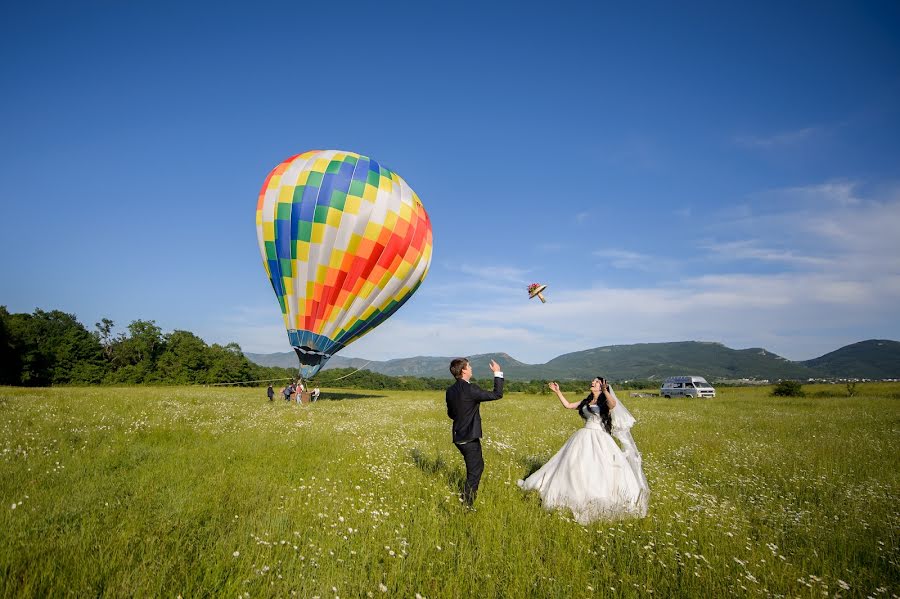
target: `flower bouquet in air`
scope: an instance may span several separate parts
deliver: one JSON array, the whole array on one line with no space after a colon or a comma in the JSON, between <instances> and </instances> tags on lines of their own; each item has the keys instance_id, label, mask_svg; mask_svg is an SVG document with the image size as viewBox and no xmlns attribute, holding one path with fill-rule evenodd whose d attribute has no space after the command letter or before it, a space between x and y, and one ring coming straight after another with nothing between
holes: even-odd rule
<instances>
[{"instance_id":1,"label":"flower bouquet in air","mask_svg":"<svg viewBox=\"0 0 900 599\"><path fill-rule=\"evenodd\" d=\"M548 285L537 283L531 283L527 288L528 293L530 299L537 297L541 300L542 303L546 303L546 299L544 298L543 293L546 289Z\"/></svg>"}]
</instances>

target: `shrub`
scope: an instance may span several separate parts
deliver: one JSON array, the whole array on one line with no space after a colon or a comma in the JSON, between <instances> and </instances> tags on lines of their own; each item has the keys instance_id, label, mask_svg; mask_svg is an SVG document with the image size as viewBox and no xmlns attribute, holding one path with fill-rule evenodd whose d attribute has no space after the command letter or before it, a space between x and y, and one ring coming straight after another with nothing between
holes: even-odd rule
<instances>
[{"instance_id":1,"label":"shrub","mask_svg":"<svg viewBox=\"0 0 900 599\"><path fill-rule=\"evenodd\" d=\"M778 383L775 387L772 393L772 396L802 397L806 396L802 389L802 384L796 381L785 380Z\"/></svg>"}]
</instances>

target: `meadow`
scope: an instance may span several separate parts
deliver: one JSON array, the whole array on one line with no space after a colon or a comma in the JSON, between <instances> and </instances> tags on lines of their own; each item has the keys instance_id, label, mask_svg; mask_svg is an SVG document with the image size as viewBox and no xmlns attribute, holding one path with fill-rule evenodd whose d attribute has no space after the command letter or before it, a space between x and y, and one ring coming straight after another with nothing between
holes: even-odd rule
<instances>
[{"instance_id":1,"label":"meadow","mask_svg":"<svg viewBox=\"0 0 900 599\"><path fill-rule=\"evenodd\" d=\"M266 401L264 389L178 387L0 388L0 596L325 597L899 597L900 579L900 384L860 384L852 398L839 386L805 387L815 397L769 398L770 388L720 388L716 400L640 398L618 393L638 420L633 432L652 491L647 518L580 526L566 512L544 512L536 495L524 495L514 483L551 457L582 421L550 396L512 393L482 407L486 469L475 512L464 511L457 497L464 473L461 456L452 445L442 392L394 392L323 389L322 400L309 406Z\"/></svg>"}]
</instances>

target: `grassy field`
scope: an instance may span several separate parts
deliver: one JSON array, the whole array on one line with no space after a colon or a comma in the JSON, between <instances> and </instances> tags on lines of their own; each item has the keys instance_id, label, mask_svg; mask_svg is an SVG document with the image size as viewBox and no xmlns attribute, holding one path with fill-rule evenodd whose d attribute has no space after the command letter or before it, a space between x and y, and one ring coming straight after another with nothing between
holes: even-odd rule
<instances>
[{"instance_id":1,"label":"grassy field","mask_svg":"<svg viewBox=\"0 0 900 599\"><path fill-rule=\"evenodd\" d=\"M0 596L337 597L630 597L791 596L898 597L900 587L900 385L865 384L852 399L838 385L806 388L818 397L771 398L768 389L722 388L714 401L622 397L639 422L633 431L652 491L648 518L581 527L563 512L545 513L536 495L523 495L514 482L548 459L582 422L550 396L513 394L483 406L486 470L475 513L463 511L456 496L463 476L462 458L452 445L441 392L323 391L323 399L309 407L266 401L264 389L178 388L104 388L0 389Z\"/></svg>"}]
</instances>

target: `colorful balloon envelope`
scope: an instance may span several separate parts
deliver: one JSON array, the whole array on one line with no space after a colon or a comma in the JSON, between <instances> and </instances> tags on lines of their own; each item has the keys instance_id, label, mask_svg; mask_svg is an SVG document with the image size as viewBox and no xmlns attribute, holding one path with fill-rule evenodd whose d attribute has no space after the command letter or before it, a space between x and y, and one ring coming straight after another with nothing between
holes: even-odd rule
<instances>
[{"instance_id":1,"label":"colorful balloon envelope","mask_svg":"<svg viewBox=\"0 0 900 599\"><path fill-rule=\"evenodd\" d=\"M331 356L387 319L409 299L425 278L431 261L432 233L430 221L418 196L401 177L370 158L348 151L326 150L301 153L279 164L268 176L259 195L256 218L259 247L266 270L279 303L290 342L300 360L300 377L309 378L317 373Z\"/></svg>"}]
</instances>

